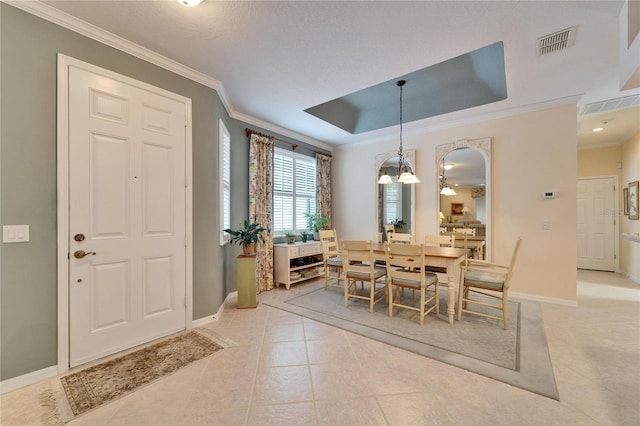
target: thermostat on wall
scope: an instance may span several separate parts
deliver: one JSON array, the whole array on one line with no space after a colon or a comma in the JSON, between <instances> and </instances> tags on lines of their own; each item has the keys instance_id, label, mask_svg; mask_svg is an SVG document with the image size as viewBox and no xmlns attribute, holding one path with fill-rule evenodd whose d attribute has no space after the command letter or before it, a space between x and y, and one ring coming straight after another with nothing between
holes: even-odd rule
<instances>
[{"instance_id":1,"label":"thermostat on wall","mask_svg":"<svg viewBox=\"0 0 640 426\"><path fill-rule=\"evenodd\" d=\"M551 199L556 198L556 192L551 191L549 192L543 192L542 194L542 198L545 199Z\"/></svg>"}]
</instances>

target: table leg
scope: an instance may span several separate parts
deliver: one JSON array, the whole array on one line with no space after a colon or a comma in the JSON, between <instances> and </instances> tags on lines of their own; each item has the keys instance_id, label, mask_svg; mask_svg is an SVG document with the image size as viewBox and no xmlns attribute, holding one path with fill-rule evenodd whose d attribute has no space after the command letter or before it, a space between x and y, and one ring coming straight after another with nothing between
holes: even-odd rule
<instances>
[{"instance_id":1,"label":"table leg","mask_svg":"<svg viewBox=\"0 0 640 426\"><path fill-rule=\"evenodd\" d=\"M455 294L454 271L454 262L450 260L447 268L448 288L448 296L447 309L449 324L453 324L453 322L455 311Z\"/></svg>"}]
</instances>

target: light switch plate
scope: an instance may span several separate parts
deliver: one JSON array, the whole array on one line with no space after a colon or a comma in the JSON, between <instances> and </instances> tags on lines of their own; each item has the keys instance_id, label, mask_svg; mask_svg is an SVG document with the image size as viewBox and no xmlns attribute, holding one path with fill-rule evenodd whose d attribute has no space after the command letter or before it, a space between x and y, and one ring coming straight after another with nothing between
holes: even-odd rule
<instances>
[{"instance_id":1,"label":"light switch plate","mask_svg":"<svg viewBox=\"0 0 640 426\"><path fill-rule=\"evenodd\" d=\"M29 225L3 225L3 243L29 242Z\"/></svg>"}]
</instances>

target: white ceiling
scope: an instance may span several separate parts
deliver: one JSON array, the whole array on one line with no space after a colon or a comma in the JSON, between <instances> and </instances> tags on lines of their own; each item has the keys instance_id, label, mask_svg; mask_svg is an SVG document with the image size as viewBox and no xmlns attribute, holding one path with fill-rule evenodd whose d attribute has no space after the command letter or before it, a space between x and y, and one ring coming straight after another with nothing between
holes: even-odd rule
<instances>
[{"instance_id":1,"label":"white ceiling","mask_svg":"<svg viewBox=\"0 0 640 426\"><path fill-rule=\"evenodd\" d=\"M580 105L640 93L637 89L620 93L618 76L619 16L624 1L476 1L470 2L430 1L406 2L382 1L205 1L197 7L186 8L174 0L140 1L45 1L49 5L220 81L222 97L233 116L283 134L302 135L306 141L317 141L332 145L371 141L397 135L397 126L353 135L303 111L308 108L451 58L498 41L504 42L508 99L498 102L409 123L404 127L407 133L437 128L534 109L559 102L562 98L575 97ZM537 52L537 38L577 25L575 45L563 51L541 56ZM611 112L605 115L618 125L624 121ZM612 135L604 143L619 143L620 135ZM622 132L629 134L628 124Z\"/></svg>"}]
</instances>

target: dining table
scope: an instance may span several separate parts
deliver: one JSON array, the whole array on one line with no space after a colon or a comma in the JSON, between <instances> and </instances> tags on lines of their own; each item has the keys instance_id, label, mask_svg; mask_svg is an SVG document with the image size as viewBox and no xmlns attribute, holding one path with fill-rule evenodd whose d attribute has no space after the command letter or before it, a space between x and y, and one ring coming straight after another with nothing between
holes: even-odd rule
<instances>
[{"instance_id":1,"label":"dining table","mask_svg":"<svg viewBox=\"0 0 640 426\"><path fill-rule=\"evenodd\" d=\"M446 273L448 281L447 308L448 320L449 324L453 324L455 309L455 268L467 259L467 251L463 248L440 247L430 246L424 246L425 264L429 266L446 268ZM373 243L372 245L374 256L376 260L385 260L385 243Z\"/></svg>"}]
</instances>

